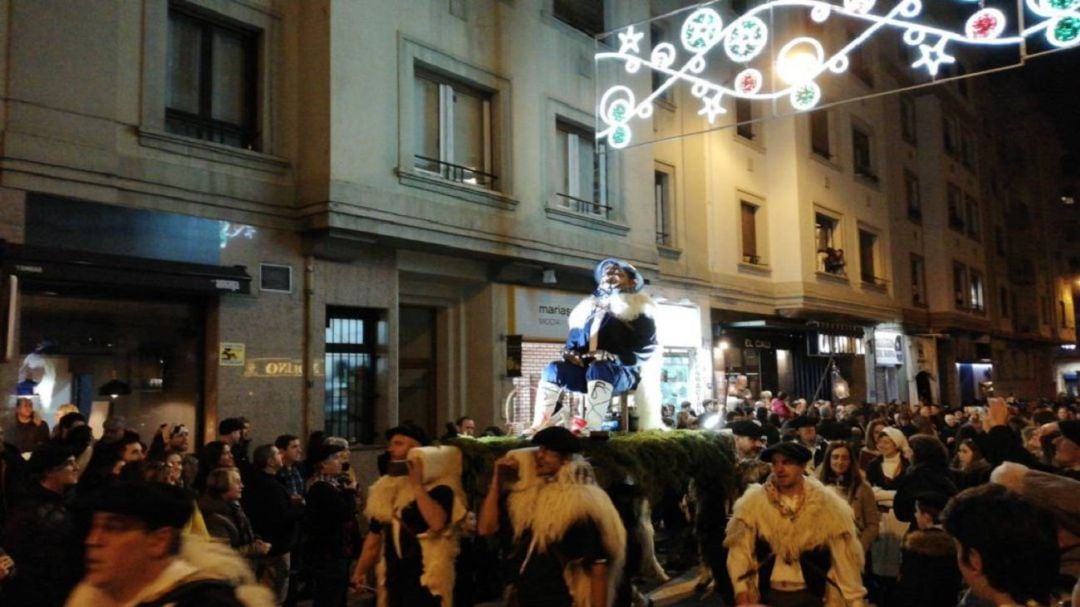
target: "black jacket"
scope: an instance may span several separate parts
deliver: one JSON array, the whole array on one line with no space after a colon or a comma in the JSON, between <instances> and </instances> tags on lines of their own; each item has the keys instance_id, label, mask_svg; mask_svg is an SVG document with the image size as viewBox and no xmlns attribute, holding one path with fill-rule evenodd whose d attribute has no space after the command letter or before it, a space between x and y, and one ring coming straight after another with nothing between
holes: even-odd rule
<instances>
[{"instance_id":1,"label":"black jacket","mask_svg":"<svg viewBox=\"0 0 1080 607\"><path fill-rule=\"evenodd\" d=\"M955 542L942 530L937 528L913 531L904 538L902 552L899 580L890 603L894 605L928 607L954 607L958 602L958 597L961 587L961 576L956 560Z\"/></svg>"},{"instance_id":2,"label":"black jacket","mask_svg":"<svg viewBox=\"0 0 1080 607\"><path fill-rule=\"evenodd\" d=\"M304 506L293 503L285 486L276 476L262 471L254 473L244 490L242 500L243 508L249 519L256 535L272 544L269 556L278 555L290 552L295 541L297 525L304 513Z\"/></svg>"},{"instance_id":3,"label":"black jacket","mask_svg":"<svg viewBox=\"0 0 1080 607\"><path fill-rule=\"evenodd\" d=\"M4 604L42 606L62 605L83 574L83 547L64 496L50 491L35 482L26 496L10 513L6 528L4 548L16 562L16 575L4 584Z\"/></svg>"},{"instance_id":4,"label":"black jacket","mask_svg":"<svg viewBox=\"0 0 1080 607\"><path fill-rule=\"evenodd\" d=\"M949 468L942 466L930 466L923 464L915 464L904 473L897 485L893 504L895 516L901 521L915 523L915 499L918 494L926 492L936 492L950 498L958 492L950 476Z\"/></svg>"}]
</instances>

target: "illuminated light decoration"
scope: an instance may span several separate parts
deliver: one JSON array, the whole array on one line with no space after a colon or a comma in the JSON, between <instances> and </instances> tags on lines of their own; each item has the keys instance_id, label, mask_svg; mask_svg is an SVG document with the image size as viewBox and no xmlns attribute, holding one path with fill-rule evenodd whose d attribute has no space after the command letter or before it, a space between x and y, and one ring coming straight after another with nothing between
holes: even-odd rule
<instances>
[{"instance_id":1,"label":"illuminated light decoration","mask_svg":"<svg viewBox=\"0 0 1080 607\"><path fill-rule=\"evenodd\" d=\"M987 8L979 11L970 17L967 22L965 28L965 32L967 37L972 40L989 40L999 37L1004 30L1006 23L1006 17L999 9Z\"/></svg>"},{"instance_id":2,"label":"illuminated light decoration","mask_svg":"<svg viewBox=\"0 0 1080 607\"><path fill-rule=\"evenodd\" d=\"M752 68L747 68L738 74L735 79L736 89L739 93L750 95L758 93L763 85L763 76L759 70Z\"/></svg>"},{"instance_id":3,"label":"illuminated light decoration","mask_svg":"<svg viewBox=\"0 0 1080 607\"><path fill-rule=\"evenodd\" d=\"M768 37L768 27L759 17L750 16L737 20L733 26L733 31L724 38L724 47L727 55L733 62L748 62L758 55L766 48Z\"/></svg>"},{"instance_id":4,"label":"illuminated light decoration","mask_svg":"<svg viewBox=\"0 0 1080 607\"><path fill-rule=\"evenodd\" d=\"M901 0L881 15L873 12L877 0L844 0L842 6L826 0L768 0L752 8L725 27L719 13L711 8L694 9L682 23L679 42L686 55L670 43L658 43L648 54L638 50L644 35L630 25L618 32L619 52L597 52L596 62L620 61L626 73L636 73L643 66L665 77L648 95L638 101L628 86L616 84L603 93L598 109L597 140L607 139L610 148L625 148L633 140L632 123L652 116L655 99L680 82L691 86L692 95L702 103L698 113L712 124L719 115L726 113L721 101L728 97L758 101L786 99L796 111L807 111L821 102L821 78L848 71L851 53L884 28L900 31L904 43L920 51L910 67L936 78L942 66L957 62L949 46L1022 46L1027 39L1042 34L1050 45L1059 48L1080 45L1080 0L1024 0L1024 7L1042 19L1028 19L1016 35L1003 36L1009 22L1003 11L983 7L980 0L955 0L976 9L960 33L919 22L926 0ZM709 70L708 74L739 72L714 82L706 75L707 57L718 46L724 48L726 61L745 64L762 58L771 32L762 17L784 8L807 11L815 22L844 18L869 26L857 37L827 56L820 41L809 37L796 38L781 47L771 68L782 83L767 91L762 72L750 65L741 70Z\"/></svg>"},{"instance_id":5,"label":"illuminated light decoration","mask_svg":"<svg viewBox=\"0 0 1080 607\"><path fill-rule=\"evenodd\" d=\"M242 237L250 240L254 238L256 230L253 226L240 224L234 224L224 221L219 221L220 228L219 235L219 245L221 249L225 249L230 241L236 238Z\"/></svg>"}]
</instances>

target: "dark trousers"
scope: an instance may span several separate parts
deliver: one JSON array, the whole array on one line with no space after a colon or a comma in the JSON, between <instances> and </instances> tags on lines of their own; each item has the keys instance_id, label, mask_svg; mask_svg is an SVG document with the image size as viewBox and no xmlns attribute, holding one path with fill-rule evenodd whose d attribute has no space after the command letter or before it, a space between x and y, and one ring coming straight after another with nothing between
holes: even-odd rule
<instances>
[{"instance_id":1,"label":"dark trousers","mask_svg":"<svg viewBox=\"0 0 1080 607\"><path fill-rule=\"evenodd\" d=\"M313 607L344 607L349 585L349 569L350 559L336 559L327 561L312 562L310 571L312 586L312 595Z\"/></svg>"},{"instance_id":2,"label":"dark trousers","mask_svg":"<svg viewBox=\"0 0 1080 607\"><path fill-rule=\"evenodd\" d=\"M823 604L823 599L816 596L807 590L789 591L779 591L775 589L771 591L768 603L771 607L821 607Z\"/></svg>"}]
</instances>

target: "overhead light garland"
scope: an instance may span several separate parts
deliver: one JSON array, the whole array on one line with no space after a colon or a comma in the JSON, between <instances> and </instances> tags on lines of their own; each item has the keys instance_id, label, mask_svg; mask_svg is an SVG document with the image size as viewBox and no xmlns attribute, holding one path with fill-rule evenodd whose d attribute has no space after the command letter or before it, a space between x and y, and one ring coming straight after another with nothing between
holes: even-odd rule
<instances>
[{"instance_id":1,"label":"overhead light garland","mask_svg":"<svg viewBox=\"0 0 1080 607\"><path fill-rule=\"evenodd\" d=\"M638 102L630 86L612 85L601 96L597 114L604 127L598 130L597 139L606 139L609 148L625 148L633 142L632 122L652 117L654 102L680 81L690 85L691 94L702 102L699 112L710 124L727 111L723 104L726 97L759 101L786 100L794 111L809 111L821 102L822 90L818 80L824 75L845 73L850 65L850 54L884 27L903 31L903 42L919 51L910 67L936 77L943 65L956 63L949 46L1020 46L1028 39L1041 34L1052 47L1063 48L1080 44L1080 0L1023 0L1030 11L1039 18L1015 36L1003 36L1008 22L1005 12L968 0L957 1L975 5L976 10L967 20L963 32L955 32L918 22L923 10L923 0L902 0L883 15L871 13L877 0L843 0L842 6L821 0L771 0L752 9L725 26L720 14L712 8L697 8L682 23L679 40L682 50L670 42L657 43L645 57L639 48L645 34L631 25L618 32L619 51L597 53L596 63L620 61L626 73L636 74L643 66L666 77L647 97ZM783 8L808 9L814 22L822 23L835 16L869 23L869 27L829 57L820 41L810 36L798 36L781 46L774 63L775 72L783 86L771 91L764 90L764 76L760 70L747 66L729 81L714 82L702 75L707 67L707 55L720 45L731 64L746 64L757 58L769 46L769 27L759 14Z\"/></svg>"}]
</instances>

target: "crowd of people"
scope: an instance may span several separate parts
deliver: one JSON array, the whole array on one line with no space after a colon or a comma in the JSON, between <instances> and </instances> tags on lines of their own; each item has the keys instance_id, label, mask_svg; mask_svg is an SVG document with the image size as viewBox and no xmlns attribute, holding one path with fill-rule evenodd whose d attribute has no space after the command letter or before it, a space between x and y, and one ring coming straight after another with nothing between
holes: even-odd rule
<instances>
[{"instance_id":1,"label":"crowd of people","mask_svg":"<svg viewBox=\"0 0 1080 607\"><path fill-rule=\"evenodd\" d=\"M305 439L287 434L256 445L248 419L221 419L216 438L195 450L188 427L163 423L152 437L142 437L117 416L107 419L97 441L80 412L62 409L51 430L28 399L20 399L5 430L0 463L0 605L286 605L308 600L317 607L345 605L348 595L380 594L379 605L447 607L501 599L511 606L638 605L645 601L630 583L652 550L652 539L643 543L635 519L641 512L600 487L582 452L582 440L559 425L532 434L533 450L516 450L495 462L486 493L470 498L463 489L460 450L434 445L423 429L408 423L387 430L375 485L361 488L350 465L348 441L317 432ZM731 434L736 478L721 500L710 500L711 487L687 487L679 524L657 503L653 519L670 568L687 555L674 553L678 529L689 529L700 563L699 591L720 595L727 604L923 606L1080 605L1080 425L1073 402L1010 402L993 398L979 406L947 410L937 405L813 403L766 393L759 400L713 401L663 412L670 425ZM450 443L475 432L473 419L460 418L442 439Z\"/></svg>"}]
</instances>

